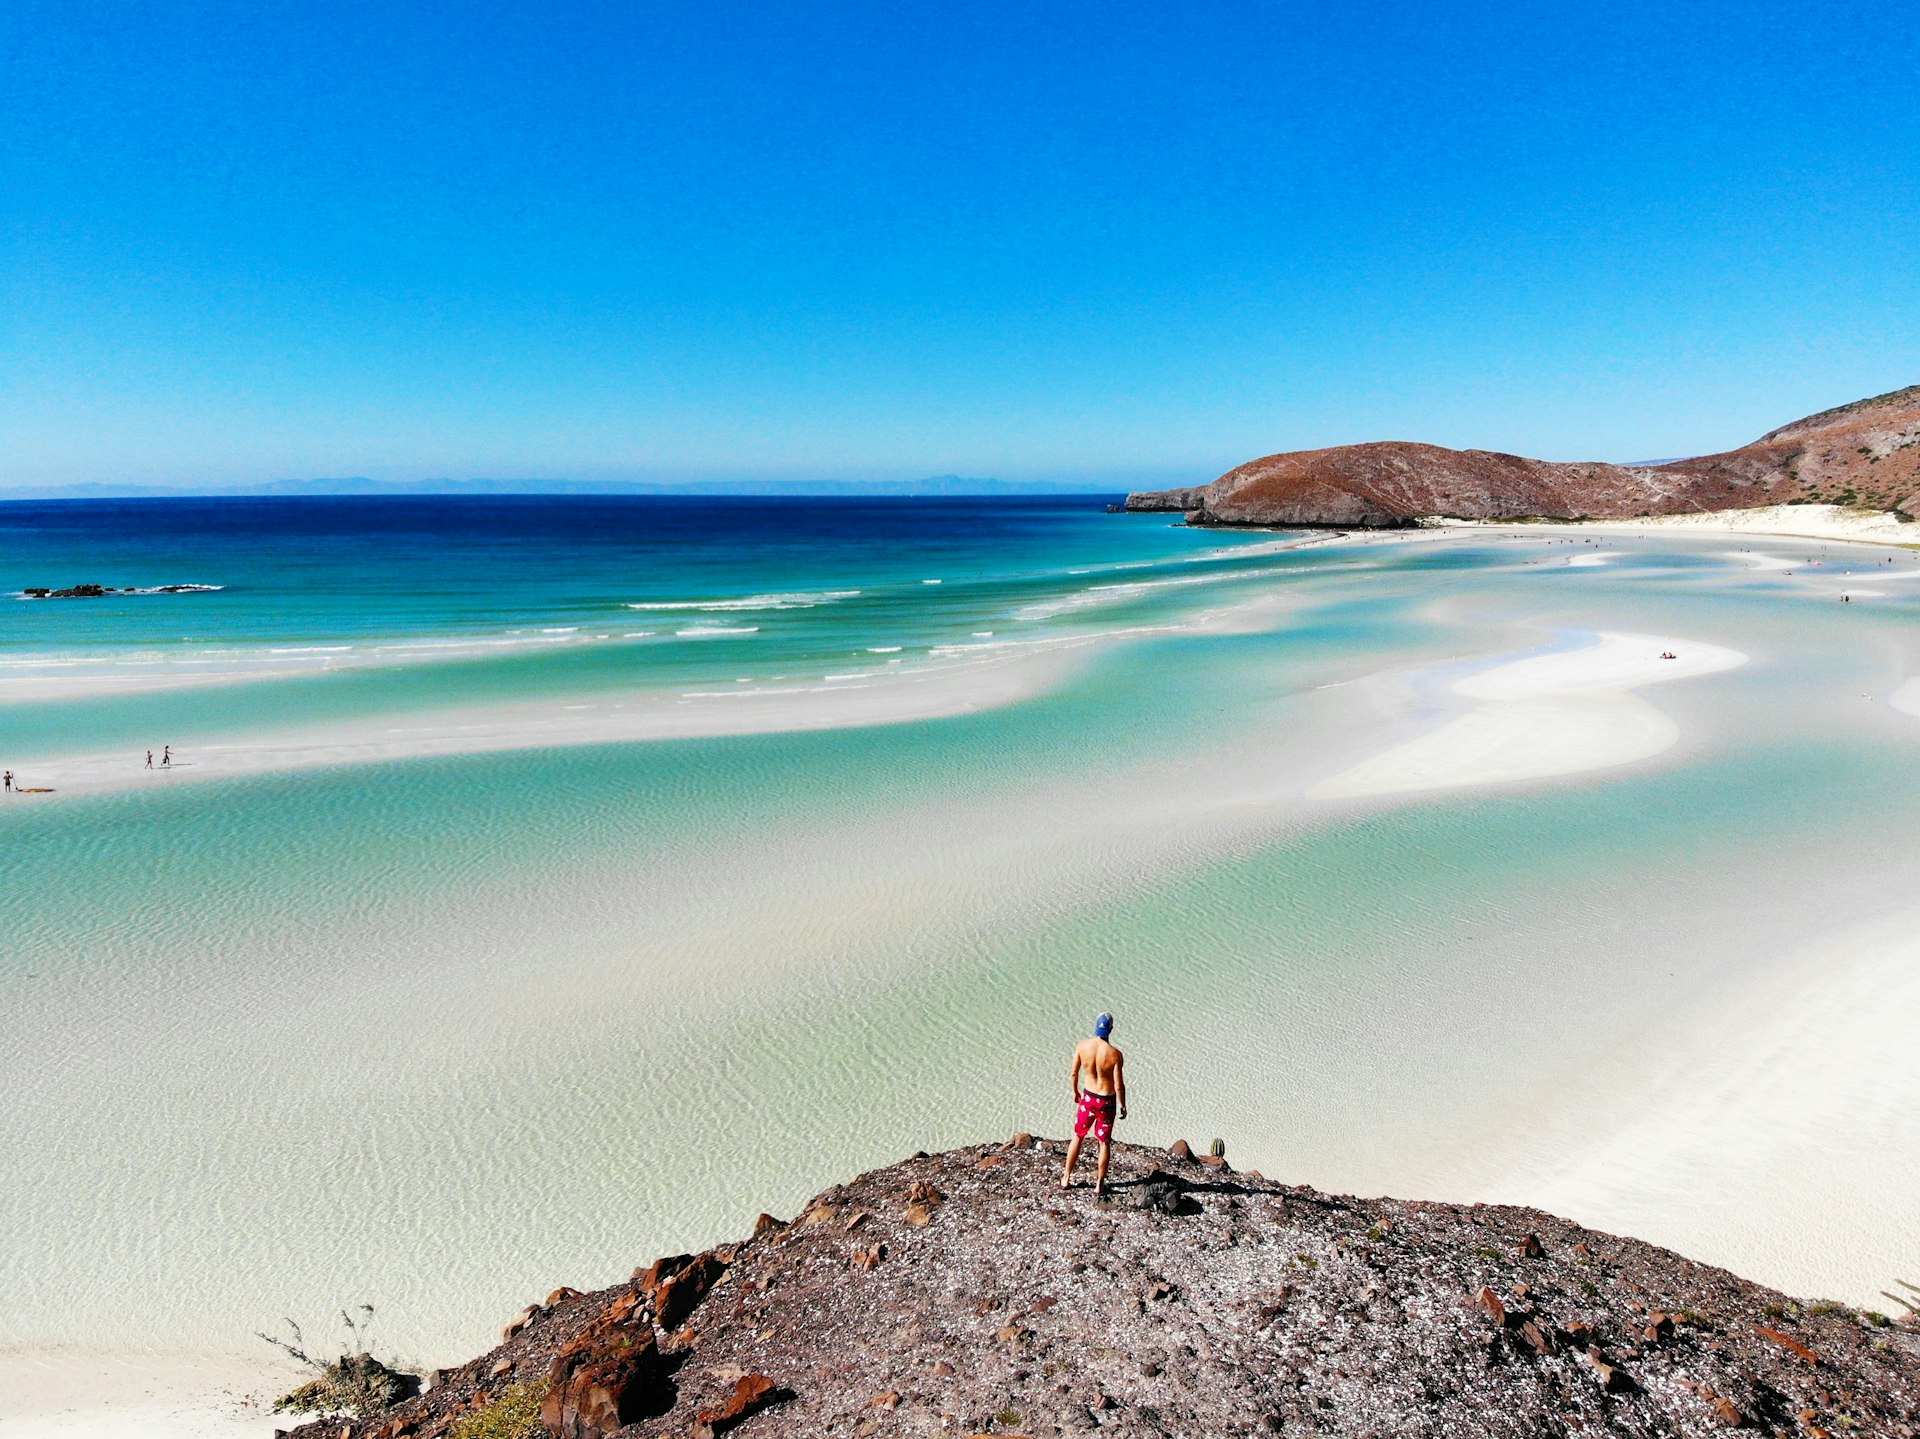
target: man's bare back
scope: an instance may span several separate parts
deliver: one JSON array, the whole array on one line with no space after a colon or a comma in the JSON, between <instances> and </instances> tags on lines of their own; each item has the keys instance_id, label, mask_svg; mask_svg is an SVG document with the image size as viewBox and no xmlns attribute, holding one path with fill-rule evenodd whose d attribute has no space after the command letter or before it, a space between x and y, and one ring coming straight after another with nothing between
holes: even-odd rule
<instances>
[{"instance_id":1,"label":"man's bare back","mask_svg":"<svg viewBox=\"0 0 1920 1439\"><path fill-rule=\"evenodd\" d=\"M1090 1037L1081 1041L1075 1050L1073 1083L1076 1100L1082 1089L1101 1095L1116 1095L1125 1056L1110 1041L1096 1037Z\"/></svg>"},{"instance_id":2,"label":"man's bare back","mask_svg":"<svg viewBox=\"0 0 1920 1439\"><path fill-rule=\"evenodd\" d=\"M1081 1041L1075 1051L1070 1072L1070 1083L1076 1106L1074 1137L1069 1145L1060 1187L1071 1188L1072 1175L1084 1141L1090 1133L1097 1144L1096 1193L1103 1193L1111 1150L1111 1130L1114 1119L1126 1117L1127 1103L1123 1053L1107 1039L1114 1024L1111 1016L1103 1013L1096 1022L1094 1036Z\"/></svg>"}]
</instances>

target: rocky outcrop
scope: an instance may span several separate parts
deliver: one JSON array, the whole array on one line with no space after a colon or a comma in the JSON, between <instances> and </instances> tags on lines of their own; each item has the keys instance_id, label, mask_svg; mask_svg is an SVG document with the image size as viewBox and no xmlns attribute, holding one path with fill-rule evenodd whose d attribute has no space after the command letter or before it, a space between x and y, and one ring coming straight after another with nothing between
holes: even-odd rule
<instances>
[{"instance_id":1,"label":"rocky outcrop","mask_svg":"<svg viewBox=\"0 0 1920 1439\"><path fill-rule=\"evenodd\" d=\"M1806 1304L1637 1240L1614 1238L1532 1210L1334 1196L1233 1171L1223 1159L1117 1145L1110 1199L1056 1188L1062 1145L1018 1136L1014 1142L916 1158L823 1192L790 1224L764 1218L743 1243L655 1262L626 1283L588 1294L563 1288L516 1320L501 1347L437 1378L429 1392L366 1420L311 1423L301 1439L501 1432L497 1419L544 1394L537 1432L574 1439L875 1434L1217 1436L1269 1433L1356 1436L1712 1435L1732 1428L1813 1438L1847 1432L1911 1439L1920 1431L1920 1333L1836 1304Z\"/></svg>"},{"instance_id":2,"label":"rocky outcrop","mask_svg":"<svg viewBox=\"0 0 1920 1439\"><path fill-rule=\"evenodd\" d=\"M1401 442L1381 442L1271 455L1239 466L1203 488L1129 495L1127 510L1190 510L1196 523L1230 525L1392 527L1435 516L1483 520L1625 518L1803 502L1837 503L1920 515L1920 385L1815 415L1783 427L1738 450L1649 466L1546 462L1502 453Z\"/></svg>"},{"instance_id":3,"label":"rocky outcrop","mask_svg":"<svg viewBox=\"0 0 1920 1439\"><path fill-rule=\"evenodd\" d=\"M1126 511L1185 512L1199 509L1204 501L1207 486L1196 486L1162 491L1128 493L1124 505Z\"/></svg>"},{"instance_id":4,"label":"rocky outcrop","mask_svg":"<svg viewBox=\"0 0 1920 1439\"><path fill-rule=\"evenodd\" d=\"M172 584L148 587L133 587L117 588L96 583L82 583L67 588L27 587L20 592L25 599L97 598L117 594L142 595L215 592L224 586L197 584Z\"/></svg>"}]
</instances>

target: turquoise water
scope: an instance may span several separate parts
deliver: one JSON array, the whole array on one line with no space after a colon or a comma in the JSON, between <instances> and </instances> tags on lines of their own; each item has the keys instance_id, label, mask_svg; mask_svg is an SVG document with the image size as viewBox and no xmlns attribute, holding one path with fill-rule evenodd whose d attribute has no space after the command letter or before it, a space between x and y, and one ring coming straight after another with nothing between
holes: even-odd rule
<instances>
[{"instance_id":1,"label":"turquoise water","mask_svg":"<svg viewBox=\"0 0 1920 1439\"><path fill-rule=\"evenodd\" d=\"M851 663L933 666L952 648L1012 665L1064 635L1096 642L1012 703L881 725L442 755L191 783L134 769L102 789L8 801L0 911L0 1142L16 1178L0 1190L0 1343L188 1344L244 1352L251 1329L371 1300L405 1351L436 1363L480 1344L530 1293L613 1278L655 1253L721 1239L870 1163L1020 1129L1060 1131L1064 1055L1091 1012L1113 1008L1136 1075L1131 1139L1226 1137L1237 1161L1327 1187L1525 1199L1535 1133L1561 1157L1591 1109L1653 1102L1614 1074L1709 1047L1696 1020L1806 937L1902 896L1920 810L1920 721L1884 703L1914 668L1915 566L1841 609L1842 556L1812 575L1753 568L1751 547L1805 562L1805 541L1606 540L1596 566L1535 535L1287 548L1289 536L1198 532L1077 502L745 508L492 503L471 512L351 503L159 515L112 506L6 507L0 585L220 583L218 592L9 604L0 636L0 754L17 772L126 747L245 744L290 728L424 722L445 710L825 679ZM1649 690L1683 737L1654 761L1527 784L1365 804L1313 804L1313 781L1447 717L1449 676L1603 630L1682 636L1743 651L1745 667ZM1785 1256L1738 1231L1654 1233L1798 1287L1863 1290L1862 1238L1886 1196L1835 1192L1832 1246ZM679 634L708 624L755 631L719 640Z\"/></svg>"}]
</instances>

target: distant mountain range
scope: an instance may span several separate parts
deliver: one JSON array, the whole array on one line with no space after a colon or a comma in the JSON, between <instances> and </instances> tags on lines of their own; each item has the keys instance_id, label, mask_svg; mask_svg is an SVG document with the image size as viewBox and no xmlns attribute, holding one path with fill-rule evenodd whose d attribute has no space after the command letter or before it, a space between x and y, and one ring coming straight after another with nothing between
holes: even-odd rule
<instances>
[{"instance_id":1,"label":"distant mountain range","mask_svg":"<svg viewBox=\"0 0 1920 1439\"><path fill-rule=\"evenodd\" d=\"M237 486L156 486L99 482L0 489L0 500L53 500L188 497L467 496L542 495L614 496L620 495L777 497L1005 497L1026 494L1117 494L1118 488L1091 483L1033 483L947 474L900 481L808 480L746 482L717 480L661 481L586 481L551 478L383 481L363 477L287 479Z\"/></svg>"},{"instance_id":2,"label":"distant mountain range","mask_svg":"<svg viewBox=\"0 0 1920 1439\"><path fill-rule=\"evenodd\" d=\"M1131 494L1128 509L1185 511L1199 524L1397 526L1429 516L1487 520L1621 518L1816 502L1892 510L1920 519L1920 385L1833 408L1782 427L1741 448L1713 455L1636 465L1549 462L1482 450L1454 450L1422 443L1385 441L1271 455L1238 466L1205 486Z\"/></svg>"}]
</instances>

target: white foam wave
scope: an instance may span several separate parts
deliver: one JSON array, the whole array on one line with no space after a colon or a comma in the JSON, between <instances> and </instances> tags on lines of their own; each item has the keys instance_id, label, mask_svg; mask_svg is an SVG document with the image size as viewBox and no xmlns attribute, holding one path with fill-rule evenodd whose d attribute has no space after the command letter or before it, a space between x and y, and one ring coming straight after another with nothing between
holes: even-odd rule
<instances>
[{"instance_id":1,"label":"white foam wave","mask_svg":"<svg viewBox=\"0 0 1920 1439\"><path fill-rule=\"evenodd\" d=\"M860 590L838 590L833 591L763 594L736 598L680 601L630 602L625 607L639 611L662 611L733 612L774 611L813 608L860 596Z\"/></svg>"},{"instance_id":2,"label":"white foam wave","mask_svg":"<svg viewBox=\"0 0 1920 1439\"><path fill-rule=\"evenodd\" d=\"M1184 588L1259 577L1278 578L1274 571L1261 569L1240 569L1220 573L1097 585L1059 598L1026 605L1016 612L1016 617L1023 620L1040 620L1084 609L1122 603L1163 589Z\"/></svg>"}]
</instances>

